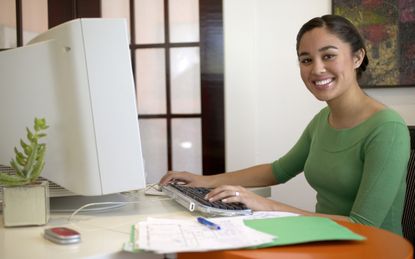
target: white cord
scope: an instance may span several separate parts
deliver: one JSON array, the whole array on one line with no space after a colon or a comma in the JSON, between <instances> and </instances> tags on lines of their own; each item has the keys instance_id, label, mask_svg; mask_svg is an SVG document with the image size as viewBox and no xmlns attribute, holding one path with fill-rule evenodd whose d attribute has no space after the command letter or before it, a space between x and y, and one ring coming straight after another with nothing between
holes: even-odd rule
<instances>
[{"instance_id":1,"label":"white cord","mask_svg":"<svg viewBox=\"0 0 415 259\"><path fill-rule=\"evenodd\" d=\"M136 202L104 202L92 203L86 204L82 206L73 212L68 219L68 222L71 222L72 218L79 212L84 209L88 207L99 205L103 205L122 204L133 203L137 203L138 201Z\"/></svg>"},{"instance_id":2,"label":"white cord","mask_svg":"<svg viewBox=\"0 0 415 259\"><path fill-rule=\"evenodd\" d=\"M71 222L72 218L79 212L84 209L91 206L104 205L108 205L125 204L134 204L142 202L144 200L136 200L138 201L124 202L102 202L92 203L86 204L82 206L76 210L69 216L68 221L70 224ZM167 198L162 198L155 200L157 201L168 200L172 199L169 197Z\"/></svg>"}]
</instances>

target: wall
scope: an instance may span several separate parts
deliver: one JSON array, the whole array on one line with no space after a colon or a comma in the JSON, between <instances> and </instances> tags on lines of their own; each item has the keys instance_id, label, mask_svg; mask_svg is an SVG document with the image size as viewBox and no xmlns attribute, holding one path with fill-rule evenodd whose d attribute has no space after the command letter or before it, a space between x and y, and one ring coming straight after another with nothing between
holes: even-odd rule
<instances>
[{"instance_id":1,"label":"wall","mask_svg":"<svg viewBox=\"0 0 415 259\"><path fill-rule=\"evenodd\" d=\"M227 171L235 170L256 164L270 162L282 155L293 145L306 125L315 113L321 109L325 104L318 101L307 91L300 78L295 49L295 39L297 32L303 23L316 16L320 16L331 12L331 0L312 1L298 0L283 1L267 0L224 0L225 70L226 160ZM401 89L369 89L367 93L400 112L408 124L415 125L415 88L405 88ZM273 187L273 198L309 210L314 210L315 192L308 186L302 174L288 183L277 187Z\"/></svg>"}]
</instances>

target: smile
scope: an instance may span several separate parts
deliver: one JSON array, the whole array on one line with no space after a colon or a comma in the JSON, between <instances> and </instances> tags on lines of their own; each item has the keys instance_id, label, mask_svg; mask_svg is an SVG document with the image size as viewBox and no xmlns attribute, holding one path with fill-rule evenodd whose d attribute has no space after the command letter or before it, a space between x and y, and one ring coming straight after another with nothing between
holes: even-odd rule
<instances>
[{"instance_id":1,"label":"smile","mask_svg":"<svg viewBox=\"0 0 415 259\"><path fill-rule=\"evenodd\" d=\"M329 79L319 80L313 81L315 85L319 88L321 88L325 89L329 87L332 82L334 82L334 79L332 78L327 78Z\"/></svg>"}]
</instances>

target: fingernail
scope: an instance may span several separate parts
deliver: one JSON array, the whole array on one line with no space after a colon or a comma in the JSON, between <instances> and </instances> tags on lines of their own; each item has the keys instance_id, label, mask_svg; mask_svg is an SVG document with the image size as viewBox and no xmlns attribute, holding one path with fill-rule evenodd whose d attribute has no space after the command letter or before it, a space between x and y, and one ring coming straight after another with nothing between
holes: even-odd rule
<instances>
[{"instance_id":1,"label":"fingernail","mask_svg":"<svg viewBox=\"0 0 415 259\"><path fill-rule=\"evenodd\" d=\"M227 199L223 199L220 201L224 202L227 202Z\"/></svg>"},{"instance_id":2,"label":"fingernail","mask_svg":"<svg viewBox=\"0 0 415 259\"><path fill-rule=\"evenodd\" d=\"M208 195L206 195L205 194L204 199L208 199Z\"/></svg>"}]
</instances>

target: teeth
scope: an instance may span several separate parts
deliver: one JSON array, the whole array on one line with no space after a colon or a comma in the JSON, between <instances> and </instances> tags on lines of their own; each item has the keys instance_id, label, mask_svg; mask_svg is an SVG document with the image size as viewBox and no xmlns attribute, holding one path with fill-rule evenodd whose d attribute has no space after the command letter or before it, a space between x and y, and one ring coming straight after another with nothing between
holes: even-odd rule
<instances>
[{"instance_id":1,"label":"teeth","mask_svg":"<svg viewBox=\"0 0 415 259\"><path fill-rule=\"evenodd\" d=\"M315 84L318 85L318 86L327 84L331 82L333 80L331 79L324 79L326 80L315 81Z\"/></svg>"}]
</instances>

